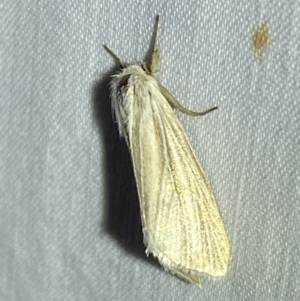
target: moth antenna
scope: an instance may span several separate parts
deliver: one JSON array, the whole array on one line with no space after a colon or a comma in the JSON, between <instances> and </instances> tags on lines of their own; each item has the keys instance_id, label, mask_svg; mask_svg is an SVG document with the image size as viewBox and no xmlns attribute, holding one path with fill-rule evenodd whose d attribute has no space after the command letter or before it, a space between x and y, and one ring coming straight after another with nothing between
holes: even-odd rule
<instances>
[{"instance_id":1,"label":"moth antenna","mask_svg":"<svg viewBox=\"0 0 300 301\"><path fill-rule=\"evenodd\" d=\"M150 66L151 74L154 74L157 70L159 62L160 57L159 50L157 46L158 24L159 26L159 15L156 16L156 17L154 29L153 34L153 47L151 53L151 59Z\"/></svg>"},{"instance_id":2,"label":"moth antenna","mask_svg":"<svg viewBox=\"0 0 300 301\"><path fill-rule=\"evenodd\" d=\"M105 45L103 45L103 46L107 52L111 55L118 65L119 65L120 69L124 69L125 67L125 66L122 62L120 58L110 49Z\"/></svg>"}]
</instances>

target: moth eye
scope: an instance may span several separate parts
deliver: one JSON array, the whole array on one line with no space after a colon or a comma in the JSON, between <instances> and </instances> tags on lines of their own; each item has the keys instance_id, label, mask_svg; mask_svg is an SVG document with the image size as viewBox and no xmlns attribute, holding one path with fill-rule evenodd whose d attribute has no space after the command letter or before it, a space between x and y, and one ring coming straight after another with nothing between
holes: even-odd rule
<instances>
[{"instance_id":1,"label":"moth eye","mask_svg":"<svg viewBox=\"0 0 300 301\"><path fill-rule=\"evenodd\" d=\"M130 75L127 75L123 77L118 84L117 91L118 96L120 96L124 93L125 93L128 86L128 81L130 77Z\"/></svg>"}]
</instances>

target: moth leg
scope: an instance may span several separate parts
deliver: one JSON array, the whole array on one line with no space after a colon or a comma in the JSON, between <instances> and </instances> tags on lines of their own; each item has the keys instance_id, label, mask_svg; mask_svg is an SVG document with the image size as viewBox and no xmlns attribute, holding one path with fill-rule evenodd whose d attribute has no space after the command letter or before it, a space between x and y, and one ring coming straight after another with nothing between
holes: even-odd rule
<instances>
[{"instance_id":1,"label":"moth leg","mask_svg":"<svg viewBox=\"0 0 300 301\"><path fill-rule=\"evenodd\" d=\"M160 56L158 47L157 46L157 37L159 21L159 15L157 15L156 18L153 35L153 47L151 55L150 71L152 75L157 72L159 63Z\"/></svg>"},{"instance_id":2,"label":"moth leg","mask_svg":"<svg viewBox=\"0 0 300 301\"><path fill-rule=\"evenodd\" d=\"M125 66L122 62L120 58L111 50L105 45L103 45L103 46L107 52L111 55L118 65L119 65L120 69L124 69L125 67Z\"/></svg>"},{"instance_id":3,"label":"moth leg","mask_svg":"<svg viewBox=\"0 0 300 301\"><path fill-rule=\"evenodd\" d=\"M207 110L200 112L196 112L188 109L182 106L167 89L161 85L159 85L160 90L163 95L170 104L173 107L189 115L194 116L201 116L205 115L210 112L217 109L219 107L213 107Z\"/></svg>"}]
</instances>

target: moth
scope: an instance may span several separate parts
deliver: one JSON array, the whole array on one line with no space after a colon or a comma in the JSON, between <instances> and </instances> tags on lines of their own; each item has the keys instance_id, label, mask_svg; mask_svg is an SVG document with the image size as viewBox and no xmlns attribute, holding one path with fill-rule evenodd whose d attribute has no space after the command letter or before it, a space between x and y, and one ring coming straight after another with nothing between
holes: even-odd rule
<instances>
[{"instance_id":1,"label":"moth","mask_svg":"<svg viewBox=\"0 0 300 301\"><path fill-rule=\"evenodd\" d=\"M168 90L159 83L155 77L158 68L159 58L159 51L156 43L159 19L157 15L155 25L151 61L149 65L145 63L127 66L122 63L119 57L112 52L108 47L104 46L119 64L121 71L112 77L111 86L111 103L116 119L120 136L124 137L128 146L131 157L138 191L143 237L147 255L151 254L158 259L164 269L192 283L200 284L200 275L205 274L215 277L219 277L226 274L228 267L230 252L229 242L222 219L209 183L186 134L174 111L175 108L191 116L199 116L204 115L216 109L215 107L202 112L194 112L180 105Z\"/></svg>"}]
</instances>

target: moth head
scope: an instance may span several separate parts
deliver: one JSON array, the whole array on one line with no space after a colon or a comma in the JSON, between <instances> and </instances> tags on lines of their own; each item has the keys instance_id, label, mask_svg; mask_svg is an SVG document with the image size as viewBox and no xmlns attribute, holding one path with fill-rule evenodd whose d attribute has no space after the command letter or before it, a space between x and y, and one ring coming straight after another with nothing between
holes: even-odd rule
<instances>
[{"instance_id":1,"label":"moth head","mask_svg":"<svg viewBox=\"0 0 300 301\"><path fill-rule=\"evenodd\" d=\"M144 101L143 97L142 92L146 91L145 87L149 81L149 68L145 63L140 65L131 65L127 67L122 69L120 73L114 75L111 84L111 100L112 110L115 117L115 121L118 123L118 127L120 135L126 138L128 131L127 131L129 124L134 119L133 107L142 106Z\"/></svg>"},{"instance_id":2,"label":"moth head","mask_svg":"<svg viewBox=\"0 0 300 301\"><path fill-rule=\"evenodd\" d=\"M111 84L111 98L112 112L113 120L118 123L119 134L127 139L128 130L128 124L130 120L131 112L133 103L138 97L139 99L137 91L141 91L140 87L149 79L149 75L152 76L150 68L146 63L142 63L139 65L134 65L126 66L116 54L112 51L104 44L104 47L114 59L120 68L120 72L118 74L114 75Z\"/></svg>"}]
</instances>

